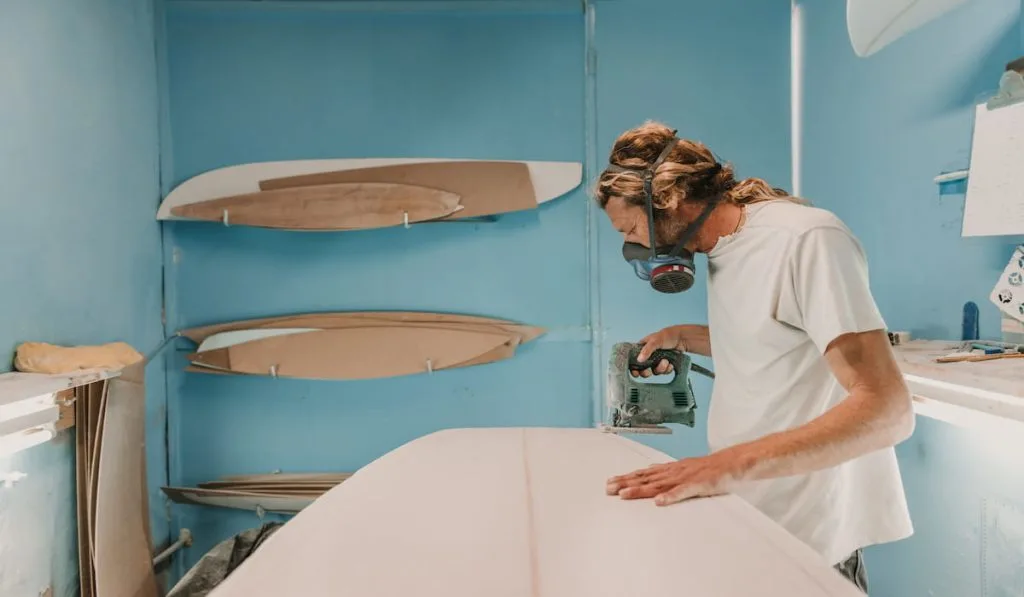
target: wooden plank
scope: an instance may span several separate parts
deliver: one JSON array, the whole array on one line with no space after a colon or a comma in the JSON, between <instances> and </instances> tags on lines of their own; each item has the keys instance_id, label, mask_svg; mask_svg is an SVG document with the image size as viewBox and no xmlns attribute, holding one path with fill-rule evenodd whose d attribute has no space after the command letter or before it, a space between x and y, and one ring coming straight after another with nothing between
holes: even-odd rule
<instances>
[{"instance_id":1,"label":"wooden plank","mask_svg":"<svg viewBox=\"0 0 1024 597\"><path fill-rule=\"evenodd\" d=\"M452 214L461 209L459 195L442 190L416 185L385 182L356 182L287 188L223 197L176 207L171 211L174 215L198 220L223 221L227 212L227 224L296 230L352 230L394 226L437 219Z\"/></svg>"},{"instance_id":2,"label":"wooden plank","mask_svg":"<svg viewBox=\"0 0 1024 597\"><path fill-rule=\"evenodd\" d=\"M145 406L144 361L124 369L120 377L109 382L102 426L96 505L96 548L95 553L97 594L101 597L157 597L159 593L152 565L151 542L148 526L149 515L147 481L145 466Z\"/></svg>"},{"instance_id":3,"label":"wooden plank","mask_svg":"<svg viewBox=\"0 0 1024 597\"><path fill-rule=\"evenodd\" d=\"M448 162L407 164L343 170L271 179L260 181L260 189L265 190L276 190L316 185L377 182L406 184L445 189L460 196L463 209L443 219L458 219L505 213L537 208L538 201L527 165L521 162L479 161L446 161Z\"/></svg>"},{"instance_id":4,"label":"wooden plank","mask_svg":"<svg viewBox=\"0 0 1024 597\"><path fill-rule=\"evenodd\" d=\"M64 390L56 394L55 399L57 401L59 413L58 420L55 424L55 430L59 432L71 428L75 426L75 390L74 389Z\"/></svg>"}]
</instances>

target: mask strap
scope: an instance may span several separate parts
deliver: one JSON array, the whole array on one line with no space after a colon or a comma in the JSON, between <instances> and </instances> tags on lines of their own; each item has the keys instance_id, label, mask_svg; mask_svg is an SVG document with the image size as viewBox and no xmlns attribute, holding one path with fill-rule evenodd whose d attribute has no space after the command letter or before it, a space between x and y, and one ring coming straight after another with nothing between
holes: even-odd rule
<instances>
[{"instance_id":1,"label":"mask strap","mask_svg":"<svg viewBox=\"0 0 1024 597\"><path fill-rule=\"evenodd\" d=\"M716 194L708 201L707 205L698 218L690 224L676 245L669 253L670 256L679 257L684 249L684 245L698 232L700 228L709 216L722 197L721 194ZM721 171L722 167L720 162L716 162L706 180L710 181L715 176Z\"/></svg>"}]
</instances>

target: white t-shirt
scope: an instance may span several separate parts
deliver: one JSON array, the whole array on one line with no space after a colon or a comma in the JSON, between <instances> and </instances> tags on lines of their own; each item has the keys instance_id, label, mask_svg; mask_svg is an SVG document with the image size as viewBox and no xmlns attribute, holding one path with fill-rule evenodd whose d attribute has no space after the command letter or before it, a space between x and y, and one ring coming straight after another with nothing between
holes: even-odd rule
<instances>
[{"instance_id":1,"label":"white t-shirt","mask_svg":"<svg viewBox=\"0 0 1024 597\"><path fill-rule=\"evenodd\" d=\"M712 451L795 427L817 418L848 395L836 380L823 355L828 344L840 334L886 328L869 288L866 258L858 240L834 214L822 209L779 200L748 205L745 222L738 232L721 239L708 254L709 329L716 377L708 417L708 441ZM820 553L831 563L838 563L861 547L903 539L913 533L894 449L888 448L813 474L746 483L735 492Z\"/></svg>"}]
</instances>

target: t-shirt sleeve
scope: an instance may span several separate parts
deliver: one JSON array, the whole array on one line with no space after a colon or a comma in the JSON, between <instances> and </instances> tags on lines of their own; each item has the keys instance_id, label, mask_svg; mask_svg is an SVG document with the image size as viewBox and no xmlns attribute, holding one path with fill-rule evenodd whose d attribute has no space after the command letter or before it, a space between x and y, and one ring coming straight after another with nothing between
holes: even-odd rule
<instances>
[{"instance_id":1,"label":"t-shirt sleeve","mask_svg":"<svg viewBox=\"0 0 1024 597\"><path fill-rule=\"evenodd\" d=\"M850 232L840 227L825 226L810 230L794 241L786 275L783 280L777 314L778 320L805 331L823 354L834 339L844 334L887 328L870 290L867 260L861 245Z\"/></svg>"}]
</instances>

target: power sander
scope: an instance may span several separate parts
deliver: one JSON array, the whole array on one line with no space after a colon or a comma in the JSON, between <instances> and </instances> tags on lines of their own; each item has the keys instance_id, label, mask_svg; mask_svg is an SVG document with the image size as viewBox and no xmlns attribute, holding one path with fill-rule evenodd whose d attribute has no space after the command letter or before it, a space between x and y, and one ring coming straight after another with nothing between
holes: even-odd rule
<instances>
[{"instance_id":1,"label":"power sander","mask_svg":"<svg viewBox=\"0 0 1024 597\"><path fill-rule=\"evenodd\" d=\"M601 425L602 430L613 433L671 434L672 430L663 424L674 423L694 427L696 404L689 373L693 371L714 379L714 372L693 363L691 358L680 350L656 349L647 361L641 362L636 361L644 345L632 343L618 343L613 346L608 369L607 396L610 424ZM635 378L631 373L649 369L653 370L664 359L672 364L672 380L660 383L643 378Z\"/></svg>"}]
</instances>

